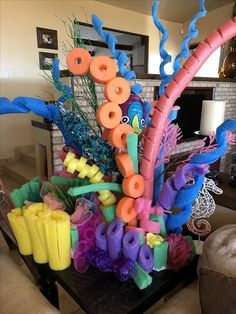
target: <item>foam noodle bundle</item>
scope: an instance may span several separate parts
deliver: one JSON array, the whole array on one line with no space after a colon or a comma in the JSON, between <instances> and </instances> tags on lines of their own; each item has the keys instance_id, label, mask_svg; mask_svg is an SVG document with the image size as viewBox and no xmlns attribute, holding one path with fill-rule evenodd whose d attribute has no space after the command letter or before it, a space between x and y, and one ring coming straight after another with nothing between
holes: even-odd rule
<instances>
[{"instance_id":1,"label":"foam noodle bundle","mask_svg":"<svg viewBox=\"0 0 236 314\"><path fill-rule=\"evenodd\" d=\"M43 226L43 221L42 216L47 217L51 216L50 215L51 211L47 205L43 203L37 203L30 205L24 212L24 217L29 233L32 245L33 255L35 262L40 263L44 263L48 262L48 255Z\"/></svg>"},{"instance_id":2,"label":"foam noodle bundle","mask_svg":"<svg viewBox=\"0 0 236 314\"><path fill-rule=\"evenodd\" d=\"M9 212L7 216L9 220L9 221L17 241L19 250L22 255L31 255L32 253L32 246L31 241L26 223L22 213L22 209L20 208L14 208L16 209L12 209L10 213Z\"/></svg>"},{"instance_id":3,"label":"foam noodle bundle","mask_svg":"<svg viewBox=\"0 0 236 314\"><path fill-rule=\"evenodd\" d=\"M48 256L48 260L50 268L54 270L62 270L66 268L70 265L71 261L70 250L70 218L68 214L60 210L55 211L50 211L50 214L44 213L42 216L42 220L43 228L47 250Z\"/></svg>"}]
</instances>

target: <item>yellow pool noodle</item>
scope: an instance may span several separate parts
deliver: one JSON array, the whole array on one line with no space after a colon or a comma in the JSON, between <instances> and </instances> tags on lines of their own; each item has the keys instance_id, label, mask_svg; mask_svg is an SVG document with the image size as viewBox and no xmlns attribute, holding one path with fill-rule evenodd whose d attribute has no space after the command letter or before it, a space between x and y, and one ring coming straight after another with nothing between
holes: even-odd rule
<instances>
[{"instance_id":1,"label":"yellow pool noodle","mask_svg":"<svg viewBox=\"0 0 236 314\"><path fill-rule=\"evenodd\" d=\"M28 255L32 254L32 248L31 241L28 229L23 216L22 209L20 208L16 208L11 210L11 212L7 214L7 216L17 241L18 246L19 250L22 255Z\"/></svg>"},{"instance_id":2,"label":"yellow pool noodle","mask_svg":"<svg viewBox=\"0 0 236 314\"><path fill-rule=\"evenodd\" d=\"M90 182L90 183L94 184L99 183L103 183L104 181L103 180L104 174L100 171L99 167L94 164L91 166L87 164L87 159L83 157L79 158L80 159L75 158L75 154L68 152L66 157L63 163L66 168L67 166L67 171L73 174L76 170L78 173L78 177L81 178L85 178L85 177L89 178ZM99 196L98 197L104 207L108 207L114 205L116 201L116 198L114 194L109 190L105 190L103 191L98 191Z\"/></svg>"},{"instance_id":3,"label":"yellow pool noodle","mask_svg":"<svg viewBox=\"0 0 236 314\"><path fill-rule=\"evenodd\" d=\"M70 217L67 213L60 210L53 210L48 218L46 215L44 219L42 216L44 232L48 254L49 267L54 270L62 270L70 266L71 261L70 248L71 250L70 229Z\"/></svg>"},{"instance_id":4,"label":"yellow pool noodle","mask_svg":"<svg viewBox=\"0 0 236 314\"><path fill-rule=\"evenodd\" d=\"M46 244L43 230L41 217L43 214L49 216L51 211L47 205L43 203L34 203L24 210L24 216L26 224L28 228L31 240L34 261L41 264L43 263L47 263L48 261Z\"/></svg>"}]
</instances>

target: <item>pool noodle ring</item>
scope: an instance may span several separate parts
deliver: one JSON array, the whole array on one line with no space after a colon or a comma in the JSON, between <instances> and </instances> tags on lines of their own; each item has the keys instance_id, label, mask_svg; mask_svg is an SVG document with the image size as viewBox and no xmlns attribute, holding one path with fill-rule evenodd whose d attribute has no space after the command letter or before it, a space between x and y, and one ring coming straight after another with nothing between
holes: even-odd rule
<instances>
[{"instance_id":1,"label":"pool noodle ring","mask_svg":"<svg viewBox=\"0 0 236 314\"><path fill-rule=\"evenodd\" d=\"M122 154L117 154L115 157L116 164L118 169L124 178L128 177L134 174L134 166L130 157L127 153L120 153Z\"/></svg>"},{"instance_id":2,"label":"pool noodle ring","mask_svg":"<svg viewBox=\"0 0 236 314\"><path fill-rule=\"evenodd\" d=\"M128 197L125 197L121 198L117 206L116 210L116 214L117 218L118 218L124 222L127 223L133 220L136 216L137 215L136 212L134 208L135 204L135 200L132 198Z\"/></svg>"},{"instance_id":3,"label":"pool noodle ring","mask_svg":"<svg viewBox=\"0 0 236 314\"><path fill-rule=\"evenodd\" d=\"M92 59L91 56L87 50L83 48L74 48L67 54L66 59L67 66L69 70L69 71L75 75L79 75L83 76L84 75L88 72L90 64ZM80 63L77 63L77 61L80 61Z\"/></svg>"},{"instance_id":4,"label":"pool noodle ring","mask_svg":"<svg viewBox=\"0 0 236 314\"><path fill-rule=\"evenodd\" d=\"M126 124L119 124L118 126L111 130L110 130L108 138L110 143L115 147L118 148L123 148L127 147L127 135L130 133L134 133L134 131L132 127L130 125Z\"/></svg>"},{"instance_id":5,"label":"pool noodle ring","mask_svg":"<svg viewBox=\"0 0 236 314\"><path fill-rule=\"evenodd\" d=\"M109 101L114 102L120 104L122 104L127 101L130 95L130 91L131 91L129 83L123 78L117 77L113 79L106 84L104 92L104 95Z\"/></svg>"},{"instance_id":6,"label":"pool noodle ring","mask_svg":"<svg viewBox=\"0 0 236 314\"><path fill-rule=\"evenodd\" d=\"M99 56L97 57L91 61L90 66L90 73L94 81L101 84L104 84L116 77L117 67L116 62L109 57L107 56Z\"/></svg>"},{"instance_id":7,"label":"pool noodle ring","mask_svg":"<svg viewBox=\"0 0 236 314\"><path fill-rule=\"evenodd\" d=\"M125 178L124 179L122 183L122 187L124 194L128 196L133 198L137 198L141 197L144 191L144 181L142 176L138 174L135 174Z\"/></svg>"},{"instance_id":8,"label":"pool noodle ring","mask_svg":"<svg viewBox=\"0 0 236 314\"><path fill-rule=\"evenodd\" d=\"M112 129L119 125L122 118L122 111L119 105L115 103L112 102L108 102L103 104L98 108L96 115L97 120L101 126L102 125L104 128L108 129Z\"/></svg>"}]
</instances>

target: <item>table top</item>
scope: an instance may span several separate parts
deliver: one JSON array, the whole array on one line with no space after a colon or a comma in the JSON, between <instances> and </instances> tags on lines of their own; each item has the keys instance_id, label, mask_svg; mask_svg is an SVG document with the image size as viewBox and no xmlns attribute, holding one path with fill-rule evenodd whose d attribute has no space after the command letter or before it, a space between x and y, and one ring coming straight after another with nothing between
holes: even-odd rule
<instances>
[{"instance_id":1,"label":"table top","mask_svg":"<svg viewBox=\"0 0 236 314\"><path fill-rule=\"evenodd\" d=\"M47 264L40 265L41 269L49 275L60 284L81 307L86 313L97 314L120 314L131 313L135 314L142 313L149 308L174 288L181 283L185 286L196 278L196 268L198 259L197 255L191 263L177 271L165 270L159 272L153 271L151 274L153 281L149 287L140 291L131 278L125 283L120 282L114 275L113 273L105 273L90 267L87 272L82 274L75 271L73 265L62 271L54 271L50 270ZM32 259L32 255L26 258L28 259Z\"/></svg>"},{"instance_id":2,"label":"table top","mask_svg":"<svg viewBox=\"0 0 236 314\"><path fill-rule=\"evenodd\" d=\"M216 203L217 204L231 209L236 210L236 187L234 187L228 183L229 181L230 176L228 174L220 173L220 179L219 184L218 186L223 190L223 194L219 195L213 194L212 195Z\"/></svg>"}]
</instances>

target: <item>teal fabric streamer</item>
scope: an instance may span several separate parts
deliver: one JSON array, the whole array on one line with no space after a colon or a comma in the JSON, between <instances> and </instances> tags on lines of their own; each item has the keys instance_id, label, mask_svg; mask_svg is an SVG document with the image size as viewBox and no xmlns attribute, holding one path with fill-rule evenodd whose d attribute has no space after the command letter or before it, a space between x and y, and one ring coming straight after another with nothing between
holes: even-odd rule
<instances>
[{"instance_id":1,"label":"teal fabric streamer","mask_svg":"<svg viewBox=\"0 0 236 314\"><path fill-rule=\"evenodd\" d=\"M152 13L153 21L158 30L163 34L162 39L161 39L159 48L160 50L160 55L162 59L162 61L160 65L160 75L162 80L160 85L159 92L159 96L163 95L165 92L165 87L171 80L172 79L170 75L167 75L164 68L167 63L171 62L171 55L166 51L164 47L166 42L168 39L168 32L167 30L162 24L158 18L156 14L157 9L159 5L159 1L157 0L152 6Z\"/></svg>"},{"instance_id":2,"label":"teal fabric streamer","mask_svg":"<svg viewBox=\"0 0 236 314\"><path fill-rule=\"evenodd\" d=\"M60 62L58 58L55 58L52 67L52 76L55 87L58 91L62 92L62 93L65 98L64 102L65 101L68 100L71 98L73 98L73 94L72 89L68 86L64 84L60 81L60 77L59 62Z\"/></svg>"},{"instance_id":3,"label":"teal fabric streamer","mask_svg":"<svg viewBox=\"0 0 236 314\"><path fill-rule=\"evenodd\" d=\"M101 38L108 46L113 56L117 59L119 70L121 74L125 79L129 81L134 80L136 79L136 75L134 71L127 70L125 66L125 65L128 61L128 58L125 52L117 50L116 49L115 47L117 43L117 39L116 38L111 32L107 32L103 30L103 24L101 20L95 15L92 15L92 23L93 27L97 33L98 33ZM142 91L142 87L140 84L136 84L131 86L131 91L135 94L140 94Z\"/></svg>"},{"instance_id":4,"label":"teal fabric streamer","mask_svg":"<svg viewBox=\"0 0 236 314\"><path fill-rule=\"evenodd\" d=\"M190 56L190 52L188 48L190 40L197 37L199 32L196 28L195 25L198 19L202 17L206 16L207 12L204 5L205 0L200 0L200 10L193 18L189 25L189 32L182 42L181 48L181 52L177 55L174 61L174 66L173 64L174 72L172 78L176 75L181 68L180 62L182 58L187 58Z\"/></svg>"}]
</instances>

